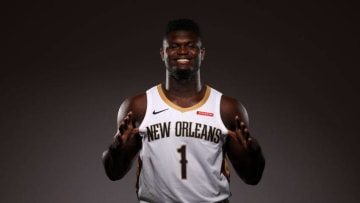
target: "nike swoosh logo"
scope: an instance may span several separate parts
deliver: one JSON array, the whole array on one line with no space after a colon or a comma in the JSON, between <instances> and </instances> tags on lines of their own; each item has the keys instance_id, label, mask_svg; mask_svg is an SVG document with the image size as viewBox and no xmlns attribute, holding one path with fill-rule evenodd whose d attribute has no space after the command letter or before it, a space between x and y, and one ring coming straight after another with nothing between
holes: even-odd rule
<instances>
[{"instance_id":1,"label":"nike swoosh logo","mask_svg":"<svg viewBox=\"0 0 360 203\"><path fill-rule=\"evenodd\" d=\"M164 110L156 111L154 109L153 114L154 115L158 114L167 110L170 110L168 109L162 109Z\"/></svg>"}]
</instances>

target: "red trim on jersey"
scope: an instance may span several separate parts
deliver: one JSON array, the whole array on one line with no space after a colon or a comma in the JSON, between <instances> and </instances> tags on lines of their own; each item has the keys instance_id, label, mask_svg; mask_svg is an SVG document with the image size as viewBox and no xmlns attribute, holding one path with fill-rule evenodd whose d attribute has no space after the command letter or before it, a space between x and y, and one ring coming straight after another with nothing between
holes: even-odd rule
<instances>
[{"instance_id":1,"label":"red trim on jersey","mask_svg":"<svg viewBox=\"0 0 360 203\"><path fill-rule=\"evenodd\" d=\"M214 113L209 112L197 111L196 113L197 115L208 116L213 117L214 115Z\"/></svg>"}]
</instances>

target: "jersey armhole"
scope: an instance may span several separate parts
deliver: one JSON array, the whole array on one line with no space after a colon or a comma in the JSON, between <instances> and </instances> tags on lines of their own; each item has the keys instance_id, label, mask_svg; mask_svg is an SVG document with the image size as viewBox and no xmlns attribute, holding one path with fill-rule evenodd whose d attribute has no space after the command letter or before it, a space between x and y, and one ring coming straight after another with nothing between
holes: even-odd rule
<instances>
[{"instance_id":1,"label":"jersey armhole","mask_svg":"<svg viewBox=\"0 0 360 203\"><path fill-rule=\"evenodd\" d=\"M149 93L152 89L148 90L147 90L145 94L146 94L146 110L143 118L140 124L139 125L139 129L141 129L144 125L144 123L146 123L149 113L150 109L149 111L149 106L153 105L152 104L152 100L150 98Z\"/></svg>"},{"instance_id":2,"label":"jersey armhole","mask_svg":"<svg viewBox=\"0 0 360 203\"><path fill-rule=\"evenodd\" d=\"M216 98L216 102L215 104L217 108L215 109L217 110L216 114L217 116L218 114L217 119L223 130L225 130L224 134L228 135L228 130L229 130L224 123L222 119L221 112L221 105L222 93L218 92L217 91Z\"/></svg>"}]
</instances>

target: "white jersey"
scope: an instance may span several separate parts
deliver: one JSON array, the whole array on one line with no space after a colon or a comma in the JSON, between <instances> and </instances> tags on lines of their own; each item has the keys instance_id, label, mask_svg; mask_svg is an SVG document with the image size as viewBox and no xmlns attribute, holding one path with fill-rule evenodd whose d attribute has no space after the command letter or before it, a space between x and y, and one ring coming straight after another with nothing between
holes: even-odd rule
<instances>
[{"instance_id":1,"label":"white jersey","mask_svg":"<svg viewBox=\"0 0 360 203\"><path fill-rule=\"evenodd\" d=\"M167 99L160 85L150 88L147 92L147 108L145 116L139 128L142 139L142 148L139 154L139 166L137 188L138 186L138 197L140 202L192 202L217 202L226 199L230 196L229 183L229 173L223 150L228 131L221 119L220 112L220 107L221 93L207 86L206 94L203 99L197 104L191 107L183 108L178 106Z\"/></svg>"}]
</instances>

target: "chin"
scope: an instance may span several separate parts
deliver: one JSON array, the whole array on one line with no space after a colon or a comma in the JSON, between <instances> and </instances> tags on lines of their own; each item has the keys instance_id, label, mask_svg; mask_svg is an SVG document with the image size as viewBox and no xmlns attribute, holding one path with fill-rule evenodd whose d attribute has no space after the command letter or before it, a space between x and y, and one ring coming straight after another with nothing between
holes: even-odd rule
<instances>
[{"instance_id":1,"label":"chin","mask_svg":"<svg viewBox=\"0 0 360 203\"><path fill-rule=\"evenodd\" d=\"M176 70L172 72L172 74L176 79L181 80L186 80L190 79L193 74L193 71L190 69L176 69Z\"/></svg>"}]
</instances>

